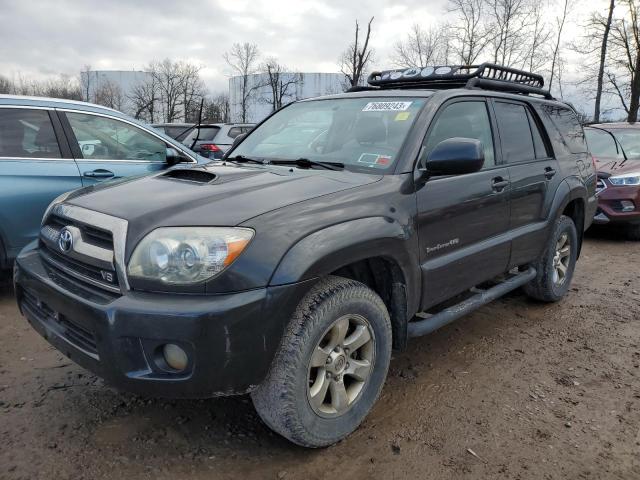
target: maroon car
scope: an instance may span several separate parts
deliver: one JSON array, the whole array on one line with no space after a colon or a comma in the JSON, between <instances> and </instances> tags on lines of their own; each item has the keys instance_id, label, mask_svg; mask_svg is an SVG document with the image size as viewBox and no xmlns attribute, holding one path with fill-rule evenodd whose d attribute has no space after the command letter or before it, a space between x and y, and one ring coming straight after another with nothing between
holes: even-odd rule
<instances>
[{"instance_id":1,"label":"maroon car","mask_svg":"<svg viewBox=\"0 0 640 480\"><path fill-rule=\"evenodd\" d=\"M593 224L606 224L620 226L624 229L629 239L640 240L640 125L627 123L609 123L592 125L584 128L590 150L594 158L598 174L598 208Z\"/></svg>"}]
</instances>

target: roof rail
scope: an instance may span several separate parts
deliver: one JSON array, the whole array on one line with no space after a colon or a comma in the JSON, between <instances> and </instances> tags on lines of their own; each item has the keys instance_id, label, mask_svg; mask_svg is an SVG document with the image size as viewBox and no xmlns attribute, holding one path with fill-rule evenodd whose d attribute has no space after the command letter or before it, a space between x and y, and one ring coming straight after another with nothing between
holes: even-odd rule
<instances>
[{"instance_id":1,"label":"roof rail","mask_svg":"<svg viewBox=\"0 0 640 480\"><path fill-rule=\"evenodd\" d=\"M372 72L368 78L369 85L383 89L403 89L420 88L439 89L462 88L477 88L524 94L537 94L549 99L553 98L548 90L543 90L544 80L541 75L490 63L484 63L479 65L457 66L439 66Z\"/></svg>"}]
</instances>

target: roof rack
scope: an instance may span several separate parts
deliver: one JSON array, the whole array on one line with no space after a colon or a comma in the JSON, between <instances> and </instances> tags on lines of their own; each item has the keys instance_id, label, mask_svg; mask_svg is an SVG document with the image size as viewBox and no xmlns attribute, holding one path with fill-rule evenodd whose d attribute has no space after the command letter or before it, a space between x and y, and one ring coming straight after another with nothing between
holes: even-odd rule
<instances>
[{"instance_id":1,"label":"roof rack","mask_svg":"<svg viewBox=\"0 0 640 480\"><path fill-rule=\"evenodd\" d=\"M420 88L439 89L462 88L476 88L502 91L512 93L541 95L548 99L553 99L549 91L542 88L545 84L542 75L490 63L483 63L479 65L457 66L436 66L372 72L368 78L369 85L383 89L403 89Z\"/></svg>"}]
</instances>

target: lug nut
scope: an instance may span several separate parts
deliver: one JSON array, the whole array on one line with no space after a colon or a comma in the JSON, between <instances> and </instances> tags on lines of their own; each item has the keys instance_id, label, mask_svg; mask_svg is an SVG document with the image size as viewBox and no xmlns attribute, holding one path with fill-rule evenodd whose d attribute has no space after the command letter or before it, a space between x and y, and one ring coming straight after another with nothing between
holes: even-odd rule
<instances>
[{"instance_id":1,"label":"lug nut","mask_svg":"<svg viewBox=\"0 0 640 480\"><path fill-rule=\"evenodd\" d=\"M326 373L326 378L329 379L331 379L331 373L329 372Z\"/></svg>"},{"instance_id":2,"label":"lug nut","mask_svg":"<svg viewBox=\"0 0 640 480\"><path fill-rule=\"evenodd\" d=\"M331 364L332 362L332 358L330 357L328 357L326 361L326 364Z\"/></svg>"},{"instance_id":3,"label":"lug nut","mask_svg":"<svg viewBox=\"0 0 640 480\"><path fill-rule=\"evenodd\" d=\"M349 348L345 348L344 351L345 354L348 355L350 351Z\"/></svg>"}]
</instances>

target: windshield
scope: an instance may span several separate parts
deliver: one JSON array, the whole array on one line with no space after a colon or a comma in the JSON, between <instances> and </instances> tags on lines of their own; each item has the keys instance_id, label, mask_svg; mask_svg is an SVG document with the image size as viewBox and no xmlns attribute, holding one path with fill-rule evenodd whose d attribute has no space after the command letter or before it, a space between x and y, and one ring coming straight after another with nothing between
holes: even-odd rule
<instances>
[{"instance_id":1,"label":"windshield","mask_svg":"<svg viewBox=\"0 0 640 480\"><path fill-rule=\"evenodd\" d=\"M591 128L586 128L584 130L590 152L596 157L602 157L615 158L622 157L622 153L618 151L618 147L612 134L602 130Z\"/></svg>"},{"instance_id":2,"label":"windshield","mask_svg":"<svg viewBox=\"0 0 640 480\"><path fill-rule=\"evenodd\" d=\"M302 158L317 162L339 162L350 168L360 170L389 170L394 166L398 153L426 98L347 98L299 102L289 106L274 115L253 131L230 155L269 160L294 160Z\"/></svg>"},{"instance_id":3,"label":"windshield","mask_svg":"<svg viewBox=\"0 0 640 480\"><path fill-rule=\"evenodd\" d=\"M640 129L635 129L631 128L625 129L620 129L616 128L613 132L621 145L628 159L640 159Z\"/></svg>"}]
</instances>

